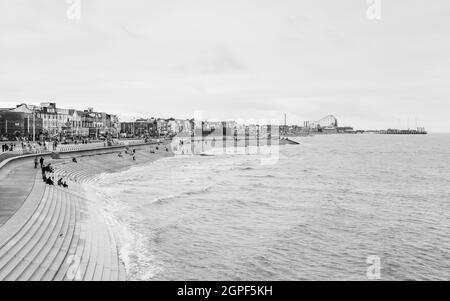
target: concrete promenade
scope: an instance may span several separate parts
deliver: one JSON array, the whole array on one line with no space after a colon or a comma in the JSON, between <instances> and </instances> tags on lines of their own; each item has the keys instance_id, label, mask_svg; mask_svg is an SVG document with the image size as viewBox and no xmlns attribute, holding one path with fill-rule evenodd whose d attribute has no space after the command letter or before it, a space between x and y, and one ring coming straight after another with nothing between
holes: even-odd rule
<instances>
[{"instance_id":1,"label":"concrete promenade","mask_svg":"<svg viewBox=\"0 0 450 301\"><path fill-rule=\"evenodd\" d=\"M33 159L28 159L13 165L16 166L5 166L0 175L0 227L6 223L11 217L21 206L30 193L34 185L35 178L40 169L33 169Z\"/></svg>"},{"instance_id":2,"label":"concrete promenade","mask_svg":"<svg viewBox=\"0 0 450 301\"><path fill-rule=\"evenodd\" d=\"M130 146L136 150L136 160L124 153L125 148L118 148L70 152L65 156L45 155L46 163L52 163L55 169L55 178L64 177L69 185L69 189L46 185L42 180L40 169L34 169L34 156L13 159L7 163L0 163L0 280L13 281L39 280L50 281L111 281L126 280L126 272L124 264L120 259L120 242L108 226L108 221L100 214L83 192L81 184L90 182L94 184L100 173L113 172L132 166L149 162L172 155L161 145L157 151L155 145ZM71 162L73 157L77 157L78 163ZM123 157L118 157L118 152L122 152Z\"/></svg>"}]
</instances>

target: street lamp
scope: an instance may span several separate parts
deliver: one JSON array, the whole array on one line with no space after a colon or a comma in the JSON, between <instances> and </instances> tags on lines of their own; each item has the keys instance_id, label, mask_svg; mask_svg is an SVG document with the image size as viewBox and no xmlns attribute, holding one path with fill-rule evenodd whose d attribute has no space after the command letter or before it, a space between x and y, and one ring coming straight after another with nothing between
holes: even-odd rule
<instances>
[{"instance_id":1,"label":"street lamp","mask_svg":"<svg viewBox=\"0 0 450 301\"><path fill-rule=\"evenodd\" d=\"M36 114L35 110L35 107L33 107L33 142L35 142L35 126L36 120L35 116Z\"/></svg>"}]
</instances>

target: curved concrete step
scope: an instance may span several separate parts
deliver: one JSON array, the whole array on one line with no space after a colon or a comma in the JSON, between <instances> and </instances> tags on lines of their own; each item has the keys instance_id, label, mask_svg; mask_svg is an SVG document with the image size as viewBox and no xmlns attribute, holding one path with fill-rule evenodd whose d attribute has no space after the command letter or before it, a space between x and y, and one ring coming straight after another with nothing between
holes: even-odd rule
<instances>
[{"instance_id":1,"label":"curved concrete step","mask_svg":"<svg viewBox=\"0 0 450 301\"><path fill-rule=\"evenodd\" d=\"M94 233L94 242L95 249L94 247L95 253L94 268L94 272L92 276L92 280L95 281L99 281L102 279L104 266L104 239L103 241L104 235L102 232L103 228L101 224L97 223L96 222L95 228L92 229Z\"/></svg>"},{"instance_id":2,"label":"curved concrete step","mask_svg":"<svg viewBox=\"0 0 450 301\"><path fill-rule=\"evenodd\" d=\"M19 251L11 257L6 266L1 269L0 274L0 279L14 280L17 276L18 278L16 267L26 259L26 264L29 264L39 252L43 246L47 241L53 230L61 220L60 215L61 210L65 208L65 202L61 202L55 201L55 196L50 201L54 204L54 211L52 211L50 215L40 218L44 224L36 230L32 232L32 236L19 242ZM53 196L57 195L54 192ZM21 266L18 268L22 268L22 264Z\"/></svg>"},{"instance_id":3,"label":"curved concrete step","mask_svg":"<svg viewBox=\"0 0 450 301\"><path fill-rule=\"evenodd\" d=\"M33 187L20 208L5 224L0 227L0 254L5 245L14 237L19 233L38 209L45 192L45 186L38 172L36 174L34 182Z\"/></svg>"},{"instance_id":4,"label":"curved concrete step","mask_svg":"<svg viewBox=\"0 0 450 301\"><path fill-rule=\"evenodd\" d=\"M109 281L126 280L126 275L124 267L120 260L115 236L104 217L93 209L89 210L85 199L69 190L58 187L45 185L37 178L36 187L39 193L31 193L29 197L36 198L42 193L40 201L34 200L34 207L30 205L27 210L29 214L28 219L22 218L17 220L25 221L23 225L13 227L14 232L3 236L8 238L2 242L0 249L0 280L18 280L22 281L31 280L35 281L66 280ZM80 266L73 266L78 262Z\"/></svg>"},{"instance_id":5,"label":"curved concrete step","mask_svg":"<svg viewBox=\"0 0 450 301\"><path fill-rule=\"evenodd\" d=\"M59 211L55 212L55 215L46 229L40 237L33 238L29 252L25 254L21 261L8 276L5 280L21 280L22 275L25 276L23 280L27 280L35 270L39 269L41 266L46 264L45 260L52 249L60 234L64 232L64 227L67 222L67 217L69 209L67 200L61 197L61 194L57 192L57 197L56 202L61 203Z\"/></svg>"},{"instance_id":6,"label":"curved concrete step","mask_svg":"<svg viewBox=\"0 0 450 301\"><path fill-rule=\"evenodd\" d=\"M110 240L111 244L110 251L111 249L110 257L111 255L111 270L110 281L118 281L119 279L119 265L120 263L118 249L113 231L109 228L107 229Z\"/></svg>"},{"instance_id":7,"label":"curved concrete step","mask_svg":"<svg viewBox=\"0 0 450 301\"><path fill-rule=\"evenodd\" d=\"M74 182L81 183L86 183L94 181L98 178L98 174L99 170L95 170L90 167L86 168L83 166L77 164L77 166L71 166L68 164L55 167L55 172L58 178L67 178Z\"/></svg>"},{"instance_id":8,"label":"curved concrete step","mask_svg":"<svg viewBox=\"0 0 450 301\"><path fill-rule=\"evenodd\" d=\"M69 227L69 221L71 221L71 215L74 215L73 209L67 198L58 190L58 197L57 201L66 203L65 210L60 212L59 221L57 226L49 235L49 239L45 243L38 253L25 269L17 280L35 280L33 281L41 280L43 274L55 260L55 256L59 251L65 237L70 236ZM57 190L57 188L51 188Z\"/></svg>"},{"instance_id":9,"label":"curved concrete step","mask_svg":"<svg viewBox=\"0 0 450 301\"><path fill-rule=\"evenodd\" d=\"M55 203L51 203L51 191L47 190L45 199L41 202L43 207L37 211L22 229L22 230L13 237L7 244L3 249L6 251L1 255L0 263L0 271L16 256L19 252L31 239L42 225L47 216L53 212L55 208Z\"/></svg>"},{"instance_id":10,"label":"curved concrete step","mask_svg":"<svg viewBox=\"0 0 450 301\"><path fill-rule=\"evenodd\" d=\"M77 264L77 260L75 256L77 256L76 250L79 245L84 243L81 239L81 212L80 203L77 197L73 197L73 200L75 208L75 227L72 239L70 243L70 247L69 248L62 264L59 268L56 274L52 280L57 281L62 281L68 273L73 264ZM81 259L81 256L77 257ZM69 276L72 277L74 276Z\"/></svg>"},{"instance_id":11,"label":"curved concrete step","mask_svg":"<svg viewBox=\"0 0 450 301\"><path fill-rule=\"evenodd\" d=\"M87 221L87 213L86 209L81 206L80 217L81 215L80 226L80 237L79 242L76 248L75 257L77 261L78 267L75 268L70 275L65 274L64 280L69 281L74 281L72 280L80 281L84 279L86 268L90 259L90 248L91 250L90 244L91 240L90 239L89 223Z\"/></svg>"},{"instance_id":12,"label":"curved concrete step","mask_svg":"<svg viewBox=\"0 0 450 301\"><path fill-rule=\"evenodd\" d=\"M93 281L96 265L98 244L98 240L96 235L95 234L97 227L92 221L90 221L89 226L88 225L89 229L88 243L86 251L87 251L88 255L87 254L88 259L85 266L84 272L84 276L83 280L88 281Z\"/></svg>"},{"instance_id":13,"label":"curved concrete step","mask_svg":"<svg viewBox=\"0 0 450 301\"><path fill-rule=\"evenodd\" d=\"M63 229L63 233L61 233L52 251L49 255L43 265L48 267L44 275L37 275L35 280L52 281L60 268L64 263L64 261L67 256L73 237L75 231L76 215L76 209L75 202L70 194L66 193L68 201L70 205L70 214L66 218L67 225Z\"/></svg>"},{"instance_id":14,"label":"curved concrete step","mask_svg":"<svg viewBox=\"0 0 450 301\"><path fill-rule=\"evenodd\" d=\"M48 209L48 203L41 201L47 199L49 191L43 186L38 188L43 190L43 196L40 197L40 194L36 195L32 192L27 200L27 202L1 229L3 235L0 235L2 243L0 246L0 266L1 268L2 259L14 245L18 243L22 238L30 229L37 220L41 216L42 212ZM25 209L28 204L29 206L29 210ZM38 201L33 198L40 198ZM29 201L30 198L34 199ZM28 213L32 211L32 214Z\"/></svg>"}]
</instances>

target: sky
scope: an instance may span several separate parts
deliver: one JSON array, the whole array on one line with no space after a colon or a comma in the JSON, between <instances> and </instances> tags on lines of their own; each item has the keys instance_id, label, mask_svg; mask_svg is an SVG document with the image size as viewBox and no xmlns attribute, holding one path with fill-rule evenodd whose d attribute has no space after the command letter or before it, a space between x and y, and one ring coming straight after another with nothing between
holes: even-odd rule
<instances>
[{"instance_id":1,"label":"sky","mask_svg":"<svg viewBox=\"0 0 450 301\"><path fill-rule=\"evenodd\" d=\"M80 18L76 18L76 6L64 0L0 0L0 108L21 103L57 102L57 106L81 109L92 107L96 110L117 114L124 119L135 117L158 117L191 118L199 110L207 120L282 120L285 112L288 124L301 124L307 120L314 121L330 114L335 115L341 125L353 126L358 129L413 128L416 124L434 132L450 132L450 2L443 0L381 0L380 20L368 19L367 10L373 5L364 0L134 0L80 0Z\"/></svg>"}]
</instances>

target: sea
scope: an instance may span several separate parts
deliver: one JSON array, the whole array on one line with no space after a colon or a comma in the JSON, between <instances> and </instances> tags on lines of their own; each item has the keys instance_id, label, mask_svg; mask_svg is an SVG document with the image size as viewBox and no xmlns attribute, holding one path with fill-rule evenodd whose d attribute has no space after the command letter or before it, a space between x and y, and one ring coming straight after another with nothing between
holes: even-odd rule
<instances>
[{"instance_id":1,"label":"sea","mask_svg":"<svg viewBox=\"0 0 450 301\"><path fill-rule=\"evenodd\" d=\"M445 134L413 135L331 135L291 138L301 144L280 146L270 155L273 160L264 160L267 154L218 152L208 156L179 155L117 173L102 175L98 183L92 187L119 240L120 254L130 280L429 280L450 280L450 135Z\"/></svg>"}]
</instances>

